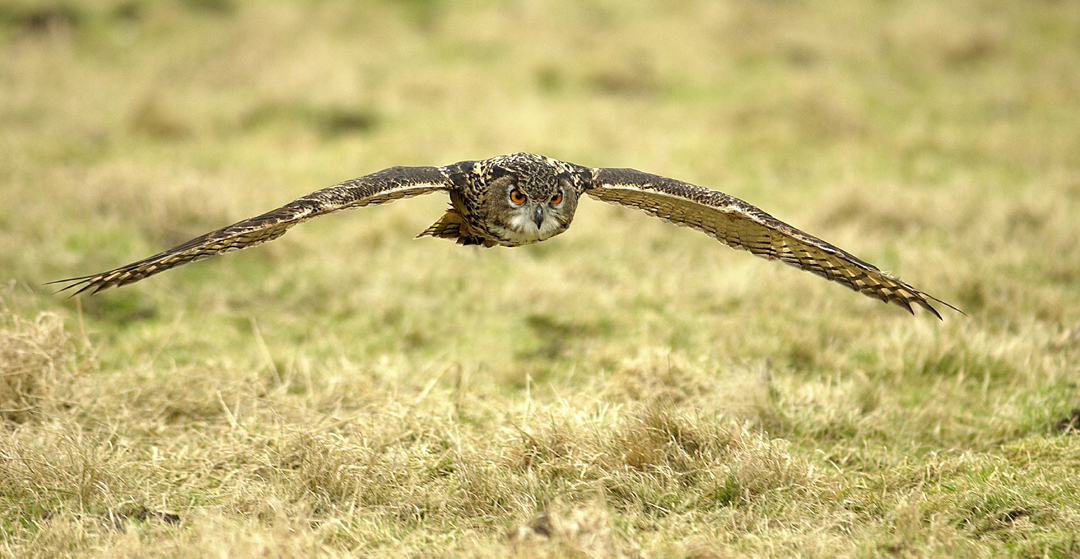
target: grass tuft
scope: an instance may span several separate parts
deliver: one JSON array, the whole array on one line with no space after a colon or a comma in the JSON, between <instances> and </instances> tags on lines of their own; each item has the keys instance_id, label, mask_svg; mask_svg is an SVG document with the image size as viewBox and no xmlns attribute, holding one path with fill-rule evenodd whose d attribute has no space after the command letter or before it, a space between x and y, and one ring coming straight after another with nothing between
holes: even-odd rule
<instances>
[{"instance_id":1,"label":"grass tuft","mask_svg":"<svg viewBox=\"0 0 1080 559\"><path fill-rule=\"evenodd\" d=\"M78 358L79 354L64 327L62 318L52 313L44 312L32 320L23 319L6 306L4 299L0 298L0 419L16 423L23 423L31 419L49 415L70 405L72 383L79 370Z\"/></svg>"}]
</instances>

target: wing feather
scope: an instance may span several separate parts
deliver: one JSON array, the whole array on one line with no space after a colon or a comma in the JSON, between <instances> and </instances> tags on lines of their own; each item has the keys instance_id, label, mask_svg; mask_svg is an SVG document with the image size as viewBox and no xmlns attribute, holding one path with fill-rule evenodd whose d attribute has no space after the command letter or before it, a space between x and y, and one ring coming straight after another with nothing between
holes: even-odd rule
<instances>
[{"instance_id":1,"label":"wing feather","mask_svg":"<svg viewBox=\"0 0 1080 559\"><path fill-rule=\"evenodd\" d=\"M205 259L215 255L251 247L276 239L293 226L313 218L343 210L381 204L442 190L448 190L454 186L445 167L393 167L314 192L278 208L192 239L155 255L106 272L54 281L49 283L69 283L59 291L77 288L73 296L88 291L92 294L110 287L119 287L184 264Z\"/></svg>"},{"instance_id":2,"label":"wing feather","mask_svg":"<svg viewBox=\"0 0 1080 559\"><path fill-rule=\"evenodd\" d=\"M699 230L736 249L745 250L764 258L781 262L812 273L884 302L895 304L911 312L913 304L924 308L940 319L941 315L929 302L935 301L958 311L955 307L921 291L883 272L874 266L833 245L787 224L752 205L730 195L691 184L630 169L602 169L594 169L591 187L585 190L588 195L609 203L636 208L669 222Z\"/></svg>"}]
</instances>

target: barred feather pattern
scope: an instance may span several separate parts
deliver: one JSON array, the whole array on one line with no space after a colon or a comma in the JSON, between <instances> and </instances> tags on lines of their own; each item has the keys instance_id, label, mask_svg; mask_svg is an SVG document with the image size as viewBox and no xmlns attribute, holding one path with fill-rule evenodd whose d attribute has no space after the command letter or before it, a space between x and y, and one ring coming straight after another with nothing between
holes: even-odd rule
<instances>
[{"instance_id":1,"label":"barred feather pattern","mask_svg":"<svg viewBox=\"0 0 1080 559\"><path fill-rule=\"evenodd\" d=\"M309 219L347 209L376 205L447 189L449 185L445 169L433 167L394 167L314 192L276 209L200 236L152 256L106 272L61 280L52 283L69 283L60 291L77 288L72 295L86 292L95 293L107 288L127 285L181 265L206 259L212 256L252 247L278 238L290 228Z\"/></svg>"},{"instance_id":2,"label":"barred feather pattern","mask_svg":"<svg viewBox=\"0 0 1080 559\"><path fill-rule=\"evenodd\" d=\"M914 287L837 247L806 233L733 196L685 182L626 168L590 168L528 153L517 153L473 161L464 161L441 167L394 167L319 190L276 209L211 232L147 258L101 273L57 281L76 294L126 285L177 266L271 241L283 235L288 229L307 220L346 209L382 204L439 191L447 191L452 205L441 218L419 235L452 239L461 244L513 247L545 240L568 229L580 197L587 195L602 201L639 210L673 224L696 229L729 246L771 260L777 260L911 312L916 305L941 318L931 301L958 311L955 307Z\"/></svg>"},{"instance_id":3,"label":"barred feather pattern","mask_svg":"<svg viewBox=\"0 0 1080 559\"><path fill-rule=\"evenodd\" d=\"M912 304L924 308L940 319L942 315L929 303L934 300L956 310L950 305L911 286L836 246L806 233L735 197L695 185L630 169L594 169L593 187L585 193L606 202L638 209L673 224L694 228L730 246L770 260L778 260L887 303L893 303L913 313Z\"/></svg>"}]
</instances>

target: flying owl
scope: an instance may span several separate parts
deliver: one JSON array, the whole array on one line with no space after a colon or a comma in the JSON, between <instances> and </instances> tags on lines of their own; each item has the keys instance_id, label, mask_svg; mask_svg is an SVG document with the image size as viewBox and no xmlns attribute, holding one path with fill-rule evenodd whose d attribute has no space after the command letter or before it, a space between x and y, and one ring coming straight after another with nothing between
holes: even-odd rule
<instances>
[{"instance_id":1,"label":"flying owl","mask_svg":"<svg viewBox=\"0 0 1080 559\"><path fill-rule=\"evenodd\" d=\"M177 266L270 241L283 235L289 228L306 220L346 209L382 204L438 191L448 192L451 206L436 222L417 236L445 237L463 245L514 247L543 241L568 230L582 194L613 204L635 208L676 225L694 228L729 246L772 260L776 259L882 301L895 304L912 312L913 303L942 318L930 301L958 309L887 274L843 250L791 226L740 199L693 184L625 168L590 168L528 153L517 153L476 161L464 161L441 167L392 167L308 194L279 208L211 232L144 259L101 273L51 282L69 284L63 290L78 288L74 294L127 285Z\"/></svg>"}]
</instances>

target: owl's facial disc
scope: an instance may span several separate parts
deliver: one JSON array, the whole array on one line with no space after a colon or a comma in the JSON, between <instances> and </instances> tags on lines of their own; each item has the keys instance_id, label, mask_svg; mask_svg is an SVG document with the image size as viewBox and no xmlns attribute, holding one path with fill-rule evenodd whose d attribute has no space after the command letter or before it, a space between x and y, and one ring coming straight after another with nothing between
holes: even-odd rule
<instances>
[{"instance_id":1,"label":"owl's facial disc","mask_svg":"<svg viewBox=\"0 0 1080 559\"><path fill-rule=\"evenodd\" d=\"M515 185L509 188L506 195L507 209L505 216L500 223L493 224L492 229L512 245L529 244L545 240L565 230L567 224L559 218L560 206L565 198L563 186L557 186L553 194L549 189L525 188Z\"/></svg>"}]
</instances>

